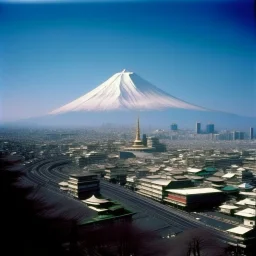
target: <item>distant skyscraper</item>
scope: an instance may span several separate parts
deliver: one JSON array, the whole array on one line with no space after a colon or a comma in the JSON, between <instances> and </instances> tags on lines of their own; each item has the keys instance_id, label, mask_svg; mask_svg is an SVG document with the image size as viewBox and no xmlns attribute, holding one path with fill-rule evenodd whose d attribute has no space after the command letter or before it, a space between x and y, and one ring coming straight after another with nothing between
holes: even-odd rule
<instances>
[{"instance_id":1,"label":"distant skyscraper","mask_svg":"<svg viewBox=\"0 0 256 256\"><path fill-rule=\"evenodd\" d=\"M233 131L232 134L232 139L234 140L238 140L239 138L240 132L238 131Z\"/></svg>"},{"instance_id":2,"label":"distant skyscraper","mask_svg":"<svg viewBox=\"0 0 256 256\"><path fill-rule=\"evenodd\" d=\"M254 131L253 127L250 127L250 132L249 136L250 140L253 140L254 138Z\"/></svg>"},{"instance_id":3,"label":"distant skyscraper","mask_svg":"<svg viewBox=\"0 0 256 256\"><path fill-rule=\"evenodd\" d=\"M239 132L239 138L240 140L244 140L245 134L244 132Z\"/></svg>"},{"instance_id":4,"label":"distant skyscraper","mask_svg":"<svg viewBox=\"0 0 256 256\"><path fill-rule=\"evenodd\" d=\"M142 142L144 146L147 146L147 138L146 134L143 134L142 138Z\"/></svg>"},{"instance_id":5,"label":"distant skyscraper","mask_svg":"<svg viewBox=\"0 0 256 256\"><path fill-rule=\"evenodd\" d=\"M240 131L233 131L232 134L232 139L235 140L244 140L244 137L245 133Z\"/></svg>"},{"instance_id":6,"label":"distant skyscraper","mask_svg":"<svg viewBox=\"0 0 256 256\"><path fill-rule=\"evenodd\" d=\"M177 131L178 129L178 125L176 123L172 123L174 124L171 124L171 130L173 131Z\"/></svg>"},{"instance_id":7,"label":"distant skyscraper","mask_svg":"<svg viewBox=\"0 0 256 256\"><path fill-rule=\"evenodd\" d=\"M214 124L207 124L206 129L206 133L211 134L209 133L214 133Z\"/></svg>"},{"instance_id":8,"label":"distant skyscraper","mask_svg":"<svg viewBox=\"0 0 256 256\"><path fill-rule=\"evenodd\" d=\"M199 134L201 133L201 123L197 122L196 125L196 133Z\"/></svg>"}]
</instances>

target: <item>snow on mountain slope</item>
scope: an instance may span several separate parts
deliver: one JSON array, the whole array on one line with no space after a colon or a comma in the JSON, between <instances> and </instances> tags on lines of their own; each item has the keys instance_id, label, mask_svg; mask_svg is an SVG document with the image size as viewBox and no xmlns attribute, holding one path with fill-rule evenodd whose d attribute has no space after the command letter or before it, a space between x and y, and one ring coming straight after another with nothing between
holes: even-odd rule
<instances>
[{"instance_id":1,"label":"snow on mountain slope","mask_svg":"<svg viewBox=\"0 0 256 256\"><path fill-rule=\"evenodd\" d=\"M203 108L195 105L193 105L172 96L153 85L134 73L123 70L122 72L115 74L96 88L79 98L51 112L50 114L61 114L76 111L99 111L122 110L126 109L135 110L157 110L169 108L178 108L196 110L207 110Z\"/></svg>"}]
</instances>

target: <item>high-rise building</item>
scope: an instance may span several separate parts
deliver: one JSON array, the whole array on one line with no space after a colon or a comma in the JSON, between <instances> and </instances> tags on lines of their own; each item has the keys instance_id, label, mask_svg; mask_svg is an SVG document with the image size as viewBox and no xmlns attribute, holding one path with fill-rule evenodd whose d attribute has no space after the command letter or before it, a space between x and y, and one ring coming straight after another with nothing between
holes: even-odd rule
<instances>
[{"instance_id":1,"label":"high-rise building","mask_svg":"<svg viewBox=\"0 0 256 256\"><path fill-rule=\"evenodd\" d=\"M196 125L196 133L199 134L201 133L201 123L197 122Z\"/></svg>"},{"instance_id":2,"label":"high-rise building","mask_svg":"<svg viewBox=\"0 0 256 256\"><path fill-rule=\"evenodd\" d=\"M142 138L142 142L144 146L147 146L147 138L146 134L143 134Z\"/></svg>"},{"instance_id":3,"label":"high-rise building","mask_svg":"<svg viewBox=\"0 0 256 256\"><path fill-rule=\"evenodd\" d=\"M100 188L98 176L94 174L86 173L82 173L80 174L71 174L69 175L68 186L69 193L75 197L82 199L87 198L100 191Z\"/></svg>"},{"instance_id":4,"label":"high-rise building","mask_svg":"<svg viewBox=\"0 0 256 256\"><path fill-rule=\"evenodd\" d=\"M253 127L250 127L250 132L249 136L250 140L253 140L254 138L254 131Z\"/></svg>"},{"instance_id":5,"label":"high-rise building","mask_svg":"<svg viewBox=\"0 0 256 256\"><path fill-rule=\"evenodd\" d=\"M238 140L239 138L239 134L240 136L239 131L233 131L232 134L232 139L234 140Z\"/></svg>"},{"instance_id":6,"label":"high-rise building","mask_svg":"<svg viewBox=\"0 0 256 256\"><path fill-rule=\"evenodd\" d=\"M178 125L176 123L172 123L174 124L171 124L171 130L173 131L177 131L178 129Z\"/></svg>"},{"instance_id":7,"label":"high-rise building","mask_svg":"<svg viewBox=\"0 0 256 256\"><path fill-rule=\"evenodd\" d=\"M244 137L245 133L244 132L238 131L233 131L232 134L232 140L243 140L245 136Z\"/></svg>"},{"instance_id":8,"label":"high-rise building","mask_svg":"<svg viewBox=\"0 0 256 256\"><path fill-rule=\"evenodd\" d=\"M244 140L245 136L245 132L239 132L239 138L240 140Z\"/></svg>"},{"instance_id":9,"label":"high-rise building","mask_svg":"<svg viewBox=\"0 0 256 256\"><path fill-rule=\"evenodd\" d=\"M148 137L147 140L147 146L150 148L154 148L156 152L166 152L166 145L164 144L159 142L159 138L155 137Z\"/></svg>"},{"instance_id":10,"label":"high-rise building","mask_svg":"<svg viewBox=\"0 0 256 256\"><path fill-rule=\"evenodd\" d=\"M211 134L209 133L214 133L214 124L207 124L206 129L206 133Z\"/></svg>"}]
</instances>

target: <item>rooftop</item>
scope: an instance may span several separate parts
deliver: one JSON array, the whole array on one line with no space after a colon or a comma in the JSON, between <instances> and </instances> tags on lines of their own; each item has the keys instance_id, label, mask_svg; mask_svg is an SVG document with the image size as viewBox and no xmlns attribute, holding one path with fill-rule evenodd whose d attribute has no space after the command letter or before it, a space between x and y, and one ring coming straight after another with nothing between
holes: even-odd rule
<instances>
[{"instance_id":1,"label":"rooftop","mask_svg":"<svg viewBox=\"0 0 256 256\"><path fill-rule=\"evenodd\" d=\"M233 173L226 173L226 174L221 177L224 178L231 178L235 176L237 174Z\"/></svg>"},{"instance_id":2,"label":"rooftop","mask_svg":"<svg viewBox=\"0 0 256 256\"><path fill-rule=\"evenodd\" d=\"M222 191L212 188L186 188L184 189L167 189L166 191L173 193L184 195L190 195L199 194L216 193L222 193Z\"/></svg>"},{"instance_id":3,"label":"rooftop","mask_svg":"<svg viewBox=\"0 0 256 256\"><path fill-rule=\"evenodd\" d=\"M224 186L226 187L222 188L222 191L236 191L240 190L236 187L232 186L227 185L229 186Z\"/></svg>"},{"instance_id":4,"label":"rooftop","mask_svg":"<svg viewBox=\"0 0 256 256\"><path fill-rule=\"evenodd\" d=\"M206 179L207 181L216 182L221 182L225 181L221 178L217 177L210 177Z\"/></svg>"},{"instance_id":5,"label":"rooftop","mask_svg":"<svg viewBox=\"0 0 256 256\"><path fill-rule=\"evenodd\" d=\"M244 217L249 217L247 218L255 217L256 215L255 209L249 208L247 208L241 211L236 212L235 215L241 216Z\"/></svg>"},{"instance_id":6,"label":"rooftop","mask_svg":"<svg viewBox=\"0 0 256 256\"><path fill-rule=\"evenodd\" d=\"M142 178L138 180L143 181L149 182L153 184L164 186L166 186L173 180L169 179L168 180L166 179L154 179Z\"/></svg>"},{"instance_id":7,"label":"rooftop","mask_svg":"<svg viewBox=\"0 0 256 256\"><path fill-rule=\"evenodd\" d=\"M188 167L187 172L192 173L197 173L203 170L196 168L189 168Z\"/></svg>"},{"instance_id":8,"label":"rooftop","mask_svg":"<svg viewBox=\"0 0 256 256\"><path fill-rule=\"evenodd\" d=\"M83 200L83 202L87 203L91 204L89 203L96 204L107 203L110 201L106 199L104 199L96 198L94 195L89 198L85 200Z\"/></svg>"},{"instance_id":9,"label":"rooftop","mask_svg":"<svg viewBox=\"0 0 256 256\"><path fill-rule=\"evenodd\" d=\"M238 209L239 207L232 205L223 205L219 206L221 209Z\"/></svg>"},{"instance_id":10,"label":"rooftop","mask_svg":"<svg viewBox=\"0 0 256 256\"><path fill-rule=\"evenodd\" d=\"M251 185L247 183L244 183L240 185L237 187L247 189L251 189L254 187L252 186Z\"/></svg>"},{"instance_id":11,"label":"rooftop","mask_svg":"<svg viewBox=\"0 0 256 256\"><path fill-rule=\"evenodd\" d=\"M226 231L228 232L236 234L242 235L252 230L253 228L241 226L236 226L238 227L232 228Z\"/></svg>"},{"instance_id":12,"label":"rooftop","mask_svg":"<svg viewBox=\"0 0 256 256\"><path fill-rule=\"evenodd\" d=\"M96 177L97 175L89 173L82 173L78 174L74 173L76 174L70 174L69 176L73 178L80 178L94 176Z\"/></svg>"}]
</instances>

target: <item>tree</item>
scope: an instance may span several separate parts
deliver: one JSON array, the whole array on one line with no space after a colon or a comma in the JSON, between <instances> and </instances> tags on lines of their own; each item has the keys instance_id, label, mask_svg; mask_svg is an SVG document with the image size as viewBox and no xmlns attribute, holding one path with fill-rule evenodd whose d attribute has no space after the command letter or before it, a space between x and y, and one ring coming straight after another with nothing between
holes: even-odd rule
<instances>
[{"instance_id":1,"label":"tree","mask_svg":"<svg viewBox=\"0 0 256 256\"><path fill-rule=\"evenodd\" d=\"M174 256L172 255L179 256L214 256L221 255L224 253L225 245L219 242L212 234L207 231L203 229L192 229L187 231L186 231L181 234L172 240L170 242L170 246L169 253L166 255Z\"/></svg>"},{"instance_id":2,"label":"tree","mask_svg":"<svg viewBox=\"0 0 256 256\"><path fill-rule=\"evenodd\" d=\"M85 233L81 237L81 242L88 252L89 255L93 255L96 251L102 255L121 256L137 256L164 255L167 253L166 246L162 246L163 242L160 238L153 233L145 230L141 230L131 223L111 223L107 225L102 224L102 226L96 227L86 228Z\"/></svg>"}]
</instances>

